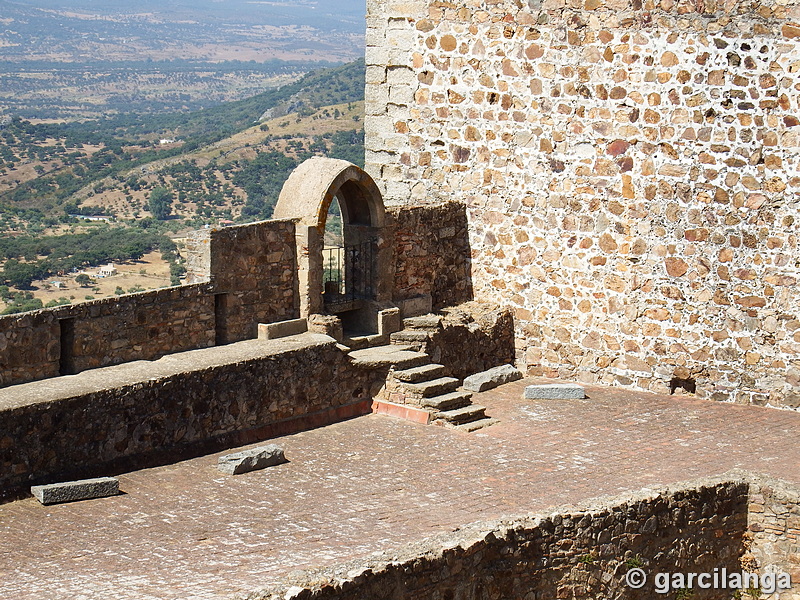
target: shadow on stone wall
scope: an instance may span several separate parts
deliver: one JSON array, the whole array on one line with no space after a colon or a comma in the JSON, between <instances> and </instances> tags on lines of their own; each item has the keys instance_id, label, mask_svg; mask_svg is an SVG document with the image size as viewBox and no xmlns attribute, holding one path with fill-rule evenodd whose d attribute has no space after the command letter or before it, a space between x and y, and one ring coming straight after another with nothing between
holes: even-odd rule
<instances>
[{"instance_id":1,"label":"shadow on stone wall","mask_svg":"<svg viewBox=\"0 0 800 600\"><path fill-rule=\"evenodd\" d=\"M448 306L454 306L473 299L473 289L471 275L471 255L466 206L457 202L449 202L437 205L394 208L388 210L389 224L394 234L396 261L394 283L394 301L399 305L410 299L422 296L430 296L433 311Z\"/></svg>"}]
</instances>

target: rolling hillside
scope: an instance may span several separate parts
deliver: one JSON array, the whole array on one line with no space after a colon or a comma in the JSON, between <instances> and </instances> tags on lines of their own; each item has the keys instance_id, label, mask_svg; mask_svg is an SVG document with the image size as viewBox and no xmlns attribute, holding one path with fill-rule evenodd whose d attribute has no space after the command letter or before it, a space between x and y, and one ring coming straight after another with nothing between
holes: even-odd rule
<instances>
[{"instance_id":1,"label":"rolling hillside","mask_svg":"<svg viewBox=\"0 0 800 600\"><path fill-rule=\"evenodd\" d=\"M65 124L32 123L18 118L0 122L0 235L11 241L0 245L0 298L8 311L30 310L47 303L72 302L176 283L183 272L179 248L165 236L227 220L251 221L270 217L279 191L288 174L303 160L314 155L332 156L363 164L363 113L364 63L358 62L312 73L291 84L246 99L191 113L153 116L122 115L99 121ZM95 281L85 290L73 280L76 273L109 260L124 263L119 267L127 282ZM131 241L108 247L107 239Z\"/></svg>"}]
</instances>

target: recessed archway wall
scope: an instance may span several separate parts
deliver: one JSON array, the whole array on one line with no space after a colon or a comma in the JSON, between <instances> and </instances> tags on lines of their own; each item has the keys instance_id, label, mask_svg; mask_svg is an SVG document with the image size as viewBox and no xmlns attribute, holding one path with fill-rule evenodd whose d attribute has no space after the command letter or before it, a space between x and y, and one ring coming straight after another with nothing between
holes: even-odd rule
<instances>
[{"instance_id":1,"label":"recessed archway wall","mask_svg":"<svg viewBox=\"0 0 800 600\"><path fill-rule=\"evenodd\" d=\"M391 301L392 278L391 243L384 231L386 216L381 194L372 178L356 165L343 160L315 157L304 162L291 174L284 185L274 212L275 219L293 219L297 220L298 268L301 317L322 313L324 309L323 296L323 251L325 227L328 211L334 198L338 198L342 216L345 244L357 244L376 239L374 263L375 274L374 301L379 304Z\"/></svg>"}]
</instances>

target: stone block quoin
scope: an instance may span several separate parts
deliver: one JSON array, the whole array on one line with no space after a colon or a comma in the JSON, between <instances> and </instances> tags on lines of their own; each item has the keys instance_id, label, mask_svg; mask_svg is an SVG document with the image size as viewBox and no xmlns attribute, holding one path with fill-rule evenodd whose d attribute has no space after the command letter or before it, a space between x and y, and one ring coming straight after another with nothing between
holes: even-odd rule
<instances>
[{"instance_id":1,"label":"stone block quoin","mask_svg":"<svg viewBox=\"0 0 800 600\"><path fill-rule=\"evenodd\" d=\"M475 299L498 302L514 311L518 365L531 374L668 392L688 389L706 398L798 408L800 403L799 227L800 93L796 87L800 32L800 9L795 2L697 2L532 0L528 2L475 0L462 3L423 1L367 3L366 169L380 185L387 206L461 201L466 206L470 252L469 277Z\"/></svg>"}]
</instances>

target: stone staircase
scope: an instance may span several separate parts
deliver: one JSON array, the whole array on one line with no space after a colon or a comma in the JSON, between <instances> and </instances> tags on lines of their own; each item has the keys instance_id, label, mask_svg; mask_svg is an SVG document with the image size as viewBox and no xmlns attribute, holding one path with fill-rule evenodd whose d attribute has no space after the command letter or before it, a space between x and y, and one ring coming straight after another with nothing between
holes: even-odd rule
<instances>
[{"instance_id":1,"label":"stone staircase","mask_svg":"<svg viewBox=\"0 0 800 600\"><path fill-rule=\"evenodd\" d=\"M351 351L351 358L366 366L391 366L385 385L378 400L422 410L429 414L428 423L468 432L474 431L493 424L498 421L487 416L484 407L472 404L472 393L461 389L461 380L447 376L445 366L432 362L429 356L423 352L430 333L440 326L440 318L432 315L404 320L405 329L390 336L390 345Z\"/></svg>"},{"instance_id":2,"label":"stone staircase","mask_svg":"<svg viewBox=\"0 0 800 600\"><path fill-rule=\"evenodd\" d=\"M472 404L472 393L464 390L460 390L461 381L452 377L445 376L445 366L431 362L427 364L410 368L394 369L390 372L385 390L386 398L392 402L418 406L431 413L431 423L470 432L497 422L485 415L485 407Z\"/></svg>"},{"instance_id":3,"label":"stone staircase","mask_svg":"<svg viewBox=\"0 0 800 600\"><path fill-rule=\"evenodd\" d=\"M409 346L418 351L425 351L427 343L431 335L441 328L441 317L436 315L425 315L417 317L407 318L403 320L403 330L390 334L390 343Z\"/></svg>"}]
</instances>

